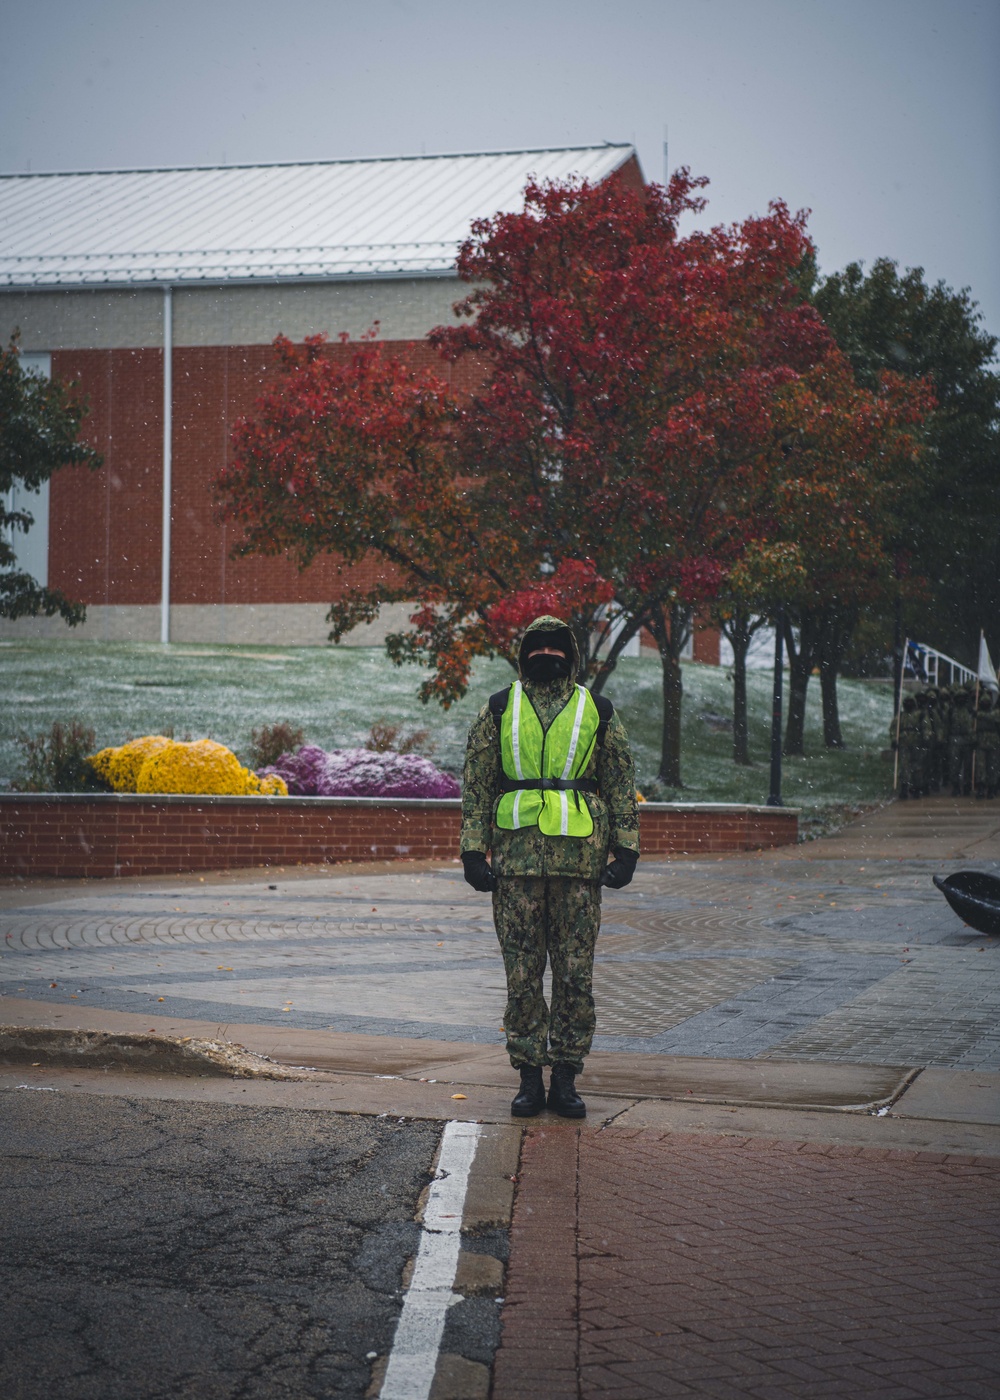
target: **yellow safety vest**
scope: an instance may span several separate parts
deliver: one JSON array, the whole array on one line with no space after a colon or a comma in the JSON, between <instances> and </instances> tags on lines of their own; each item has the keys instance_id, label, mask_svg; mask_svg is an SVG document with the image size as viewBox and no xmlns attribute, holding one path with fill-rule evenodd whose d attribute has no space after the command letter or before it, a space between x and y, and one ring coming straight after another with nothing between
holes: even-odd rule
<instances>
[{"instance_id":1,"label":"yellow safety vest","mask_svg":"<svg viewBox=\"0 0 1000 1400\"><path fill-rule=\"evenodd\" d=\"M590 762L600 723L599 711L589 690L580 685L544 733L538 716L518 680L512 687L500 724L501 753L504 776L514 783L539 779L571 781L580 779ZM505 793L500 800L494 821L500 829L511 830L537 825L544 835L588 837L594 829L593 818L583 793L579 791L525 787Z\"/></svg>"}]
</instances>

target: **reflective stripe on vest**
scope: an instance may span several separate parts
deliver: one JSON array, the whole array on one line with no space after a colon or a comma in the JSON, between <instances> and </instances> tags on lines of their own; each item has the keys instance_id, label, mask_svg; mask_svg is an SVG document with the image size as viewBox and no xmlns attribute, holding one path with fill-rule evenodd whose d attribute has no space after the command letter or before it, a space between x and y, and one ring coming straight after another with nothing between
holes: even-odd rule
<instances>
[{"instance_id":1,"label":"reflective stripe on vest","mask_svg":"<svg viewBox=\"0 0 1000 1400\"><path fill-rule=\"evenodd\" d=\"M574 686L574 693L545 733L538 717L519 680L512 687L500 724L501 758L506 778L521 781L537 778L579 779L585 773L594 749L600 718L594 699L585 687ZM583 793L521 789L502 795L494 818L497 826L508 831L537 825L544 835L587 837L593 832L593 818Z\"/></svg>"}]
</instances>

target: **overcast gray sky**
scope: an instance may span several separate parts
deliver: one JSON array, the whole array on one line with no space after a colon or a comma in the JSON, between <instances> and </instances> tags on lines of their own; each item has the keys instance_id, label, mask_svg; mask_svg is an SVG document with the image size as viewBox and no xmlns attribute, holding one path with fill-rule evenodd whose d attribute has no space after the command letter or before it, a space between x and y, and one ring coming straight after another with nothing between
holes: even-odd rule
<instances>
[{"instance_id":1,"label":"overcast gray sky","mask_svg":"<svg viewBox=\"0 0 1000 1400\"><path fill-rule=\"evenodd\" d=\"M0 0L0 170L8 172L256 162L635 141L647 178L662 178L663 127L668 123L670 161L710 177L708 222L726 222L764 209L772 197L813 210L810 224L825 272L884 254L973 293L993 334L1000 330L1000 0L458 0Z\"/></svg>"}]
</instances>

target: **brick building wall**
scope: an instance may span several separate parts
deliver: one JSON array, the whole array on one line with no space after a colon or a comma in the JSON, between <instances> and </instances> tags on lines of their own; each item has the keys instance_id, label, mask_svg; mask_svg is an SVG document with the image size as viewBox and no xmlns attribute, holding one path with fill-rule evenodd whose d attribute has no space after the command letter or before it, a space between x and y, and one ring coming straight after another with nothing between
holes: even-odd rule
<instances>
[{"instance_id":1,"label":"brick building wall","mask_svg":"<svg viewBox=\"0 0 1000 1400\"><path fill-rule=\"evenodd\" d=\"M162 351L157 349L117 350L58 350L51 355L54 376L75 381L91 408L82 435L101 452L105 463L97 473L75 467L54 474L50 488L50 583L84 604L109 606L156 605L159 599L162 490ZM213 481L229 457L231 431L239 419L250 412L274 368L275 356L270 346L177 347L174 352L171 596L174 605L329 603L343 594L335 557L321 558L301 573L287 557L230 558L234 530L219 521ZM442 365L426 343L396 342L386 348L417 365L433 367L457 386L471 382L474 371ZM351 572L350 579L368 588L391 573L375 558ZM350 353L334 345L330 354Z\"/></svg>"},{"instance_id":2,"label":"brick building wall","mask_svg":"<svg viewBox=\"0 0 1000 1400\"><path fill-rule=\"evenodd\" d=\"M323 644L326 640L325 610L344 592L335 558L325 556L301 573L286 557L232 560L233 529L218 522L213 480L227 458L232 427L253 405L276 363L271 343L279 332L297 341L316 333L362 335L377 321L386 347L460 387L475 382L475 370L444 365L425 342L431 328L448 320L463 289L455 276L344 282L175 288L173 295L171 637L176 640ZM50 483L49 584L88 605L88 621L72 635L153 640L159 638L163 456L163 294L153 289L0 292L0 333L20 331L22 349L50 353L54 377L76 382L89 408L83 434L102 454L105 463L97 473L72 468L55 474ZM67 635L60 618L0 622L2 635ZM406 605L396 605L374 627L360 628L353 639L368 645L405 622ZM385 566L373 557L348 577L366 588L385 575ZM333 343L331 354L352 353Z\"/></svg>"},{"instance_id":3,"label":"brick building wall","mask_svg":"<svg viewBox=\"0 0 1000 1400\"><path fill-rule=\"evenodd\" d=\"M320 644L326 641L325 611L345 590L334 558L326 555L301 573L287 557L232 559L234 529L219 522L213 482L229 455L232 428L252 407L274 366L273 339L279 332L296 341L313 334L360 336L377 324L384 344L416 365L431 367L459 392L473 388L478 376L475 365L449 366L433 354L425 339L432 328L453 320L453 306L467 291L454 274L342 280L177 286L172 291L172 511L169 636L176 641ZM49 584L88 606L88 620L73 636L152 640L160 638L164 301L162 288L0 290L0 335L19 329L23 350L51 354L53 376L77 382L90 410L83 433L105 457L101 471L63 470L50 480ZM356 629L350 640L373 645L404 623L410 609L401 603L385 609L377 624ZM60 618L0 621L0 635L67 636ZM375 556L351 572L349 582L366 589L392 574ZM698 633L694 659L718 661L717 636ZM641 189L642 171L633 155L611 177ZM331 353L352 353L333 343Z\"/></svg>"}]
</instances>

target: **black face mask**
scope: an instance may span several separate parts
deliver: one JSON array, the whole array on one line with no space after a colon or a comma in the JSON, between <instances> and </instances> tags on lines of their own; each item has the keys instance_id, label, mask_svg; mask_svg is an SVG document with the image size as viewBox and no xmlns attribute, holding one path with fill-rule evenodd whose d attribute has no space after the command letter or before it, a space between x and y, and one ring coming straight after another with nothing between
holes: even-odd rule
<instances>
[{"instance_id":1,"label":"black face mask","mask_svg":"<svg viewBox=\"0 0 1000 1400\"><path fill-rule=\"evenodd\" d=\"M567 678L570 674L570 661L566 656L537 653L526 660L522 668L526 679L538 683L545 683Z\"/></svg>"}]
</instances>

